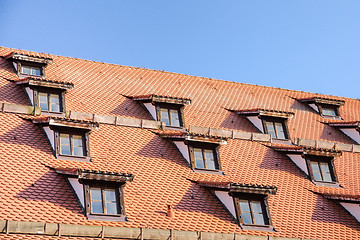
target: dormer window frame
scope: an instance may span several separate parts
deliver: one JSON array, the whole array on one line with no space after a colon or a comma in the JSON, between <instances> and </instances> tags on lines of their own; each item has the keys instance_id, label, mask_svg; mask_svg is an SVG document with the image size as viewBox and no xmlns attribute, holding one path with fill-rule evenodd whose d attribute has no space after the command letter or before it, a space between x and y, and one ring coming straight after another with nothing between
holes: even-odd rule
<instances>
[{"instance_id":1,"label":"dormer window frame","mask_svg":"<svg viewBox=\"0 0 360 240\"><path fill-rule=\"evenodd\" d=\"M46 77L45 72L46 65L39 63L28 62L20 61L16 61L18 62L14 62L17 66L16 72L18 76L22 78L27 77L39 77L44 78ZM35 68L39 68L40 70L40 75L29 74L23 73L23 69L24 67Z\"/></svg>"},{"instance_id":2,"label":"dormer window frame","mask_svg":"<svg viewBox=\"0 0 360 240\"><path fill-rule=\"evenodd\" d=\"M185 130L185 120L183 111L186 105L190 105L192 100L185 98L173 97L167 96L163 96L152 94L148 95L134 96L129 97L136 101L139 101L143 107L155 121L162 121L161 113L161 109L168 109L168 121L169 125L164 126L168 129L181 130ZM177 112L179 123L180 126L173 125L171 118L171 110L176 110Z\"/></svg>"},{"instance_id":3,"label":"dormer window frame","mask_svg":"<svg viewBox=\"0 0 360 240\"><path fill-rule=\"evenodd\" d=\"M167 121L163 121L162 116L162 110L165 109L168 111L168 120L170 124L165 126L167 127L178 128L183 128L184 126L184 122L183 111L184 105L174 104L173 104L158 102L153 103L155 104L157 119L159 121L165 122L166 125L166 122ZM179 126L175 126L173 123L173 118L171 114L172 111L170 110L176 110L177 112L179 124Z\"/></svg>"},{"instance_id":4,"label":"dormer window frame","mask_svg":"<svg viewBox=\"0 0 360 240\"><path fill-rule=\"evenodd\" d=\"M287 118L274 117L268 116L260 116L262 121L264 132L265 133L271 135L273 139L280 140L288 140L290 139L290 135L288 131L287 124ZM277 124L281 124L281 126L284 136L284 138L280 138L279 135L278 130L280 130L276 127L280 126ZM268 128L268 124L266 123L272 123L273 127L274 134L271 134L269 129Z\"/></svg>"},{"instance_id":5,"label":"dormer window frame","mask_svg":"<svg viewBox=\"0 0 360 240\"><path fill-rule=\"evenodd\" d=\"M125 208L124 193L124 189L127 183L133 181L134 175L126 173L118 173L114 172L68 168L57 168L54 170L58 173L66 176L69 184L73 188L73 192L75 193L79 203L83 210L84 215L90 220L109 221L126 222L127 220ZM108 209L114 209L114 205L116 209L116 213L109 212ZM101 211L93 211L95 210L93 205L97 205L97 209ZM90 193L93 189L94 193ZM95 193L99 193L100 189L100 195Z\"/></svg>"},{"instance_id":6,"label":"dormer window frame","mask_svg":"<svg viewBox=\"0 0 360 240\"><path fill-rule=\"evenodd\" d=\"M237 216L238 221L241 227L245 228L248 227L263 227L268 228L273 225L271 220L269 208L268 204L268 200L269 196L268 195L248 193L232 193L235 209ZM260 215L254 208L255 203L260 203L261 209L262 220L264 221L264 224L260 224L256 223L256 215ZM251 218L252 223L244 222L244 217L246 213L249 213ZM248 205L249 211L246 211L240 207L245 203L249 204Z\"/></svg>"},{"instance_id":7,"label":"dormer window frame","mask_svg":"<svg viewBox=\"0 0 360 240\"><path fill-rule=\"evenodd\" d=\"M319 111L319 113L322 117L327 118L342 118L340 117L339 106L332 105L326 104L315 103L315 104L317 107ZM324 114L324 109L329 109L334 110L335 115L330 115Z\"/></svg>"},{"instance_id":8,"label":"dormer window frame","mask_svg":"<svg viewBox=\"0 0 360 240\"><path fill-rule=\"evenodd\" d=\"M55 143L55 155L57 159L70 160L86 161L90 161L91 158L90 149L89 137L90 131L85 129L80 129L65 127L55 127L53 126L49 128L54 131ZM84 155L80 156L74 154L74 136L81 136L82 138L82 142L83 154ZM61 134L65 135L65 134L69 135L69 140L70 154L62 154L62 148L65 144L62 147L61 138Z\"/></svg>"},{"instance_id":9,"label":"dormer window frame","mask_svg":"<svg viewBox=\"0 0 360 240\"><path fill-rule=\"evenodd\" d=\"M303 154L303 158L305 159L308 169L310 179L315 183L324 184L339 184L338 179L335 168L334 162L335 158L334 157L326 156L322 156L307 154ZM324 181L325 175L326 174L322 172L324 171L321 167L321 163L325 163L329 170L330 176L332 181ZM319 180L315 179L314 172L319 172L320 176L323 180ZM314 171L314 163L318 163L317 164L318 171Z\"/></svg>"},{"instance_id":10,"label":"dormer window frame","mask_svg":"<svg viewBox=\"0 0 360 240\"><path fill-rule=\"evenodd\" d=\"M217 172L222 172L222 168L221 166L219 150L220 146L219 144L213 143L194 141L185 141L185 143L188 147L191 168L194 170L204 171ZM196 166L196 159L195 152L196 150L200 150L201 152L204 168L200 168ZM215 169L211 169L207 168L207 165L208 159L206 156L209 151L211 150L214 163Z\"/></svg>"},{"instance_id":11,"label":"dormer window frame","mask_svg":"<svg viewBox=\"0 0 360 240\"><path fill-rule=\"evenodd\" d=\"M319 97L311 97L313 98L297 99L300 102L308 104L308 106L315 110L318 114L324 118L331 119L337 119L342 120L339 109L341 106L345 104L345 101L336 99L332 99ZM334 110L335 116L326 114L324 114L324 109L330 109Z\"/></svg>"},{"instance_id":12,"label":"dormer window frame","mask_svg":"<svg viewBox=\"0 0 360 240\"><path fill-rule=\"evenodd\" d=\"M32 86L29 88L33 90L33 96L34 106L37 107L41 107L40 104L40 94L45 92L48 96L47 101L48 106L48 110L43 110L45 109L41 108L41 112L43 113L52 114L63 114L66 112L66 108L65 99L66 90L62 89L53 88L37 86ZM50 98L52 94L57 95L59 98L59 110L61 111L51 111L51 102Z\"/></svg>"}]
</instances>

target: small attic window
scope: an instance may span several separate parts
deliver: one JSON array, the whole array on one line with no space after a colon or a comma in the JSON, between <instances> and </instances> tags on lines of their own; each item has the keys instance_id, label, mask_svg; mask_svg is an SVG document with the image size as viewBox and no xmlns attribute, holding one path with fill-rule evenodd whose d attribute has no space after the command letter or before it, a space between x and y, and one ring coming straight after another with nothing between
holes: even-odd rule
<instances>
[{"instance_id":1,"label":"small attic window","mask_svg":"<svg viewBox=\"0 0 360 240\"><path fill-rule=\"evenodd\" d=\"M320 156L307 155L306 158L309 170L310 176L312 180L318 182L333 183L337 182L337 180L334 169L333 162L333 158Z\"/></svg>"},{"instance_id":2,"label":"small attic window","mask_svg":"<svg viewBox=\"0 0 360 240\"><path fill-rule=\"evenodd\" d=\"M181 106L178 106L169 104L157 103L156 105L157 115L157 119L160 121L165 122L166 126L178 127L182 127L183 126L182 119L182 115Z\"/></svg>"},{"instance_id":3,"label":"small attic window","mask_svg":"<svg viewBox=\"0 0 360 240\"><path fill-rule=\"evenodd\" d=\"M125 211L124 196L124 192L123 190L127 182L132 182L134 177L132 174L100 171L79 169L63 168L57 168L56 172L60 174L67 175L69 182L78 198L81 204L84 209L84 213L89 220L110 221L127 221Z\"/></svg>"},{"instance_id":4,"label":"small attic window","mask_svg":"<svg viewBox=\"0 0 360 240\"><path fill-rule=\"evenodd\" d=\"M219 149L219 145L210 143L189 141L188 144L188 149L189 147L191 165L193 169L202 170L206 170L217 171L221 170L219 155L218 150Z\"/></svg>"},{"instance_id":5,"label":"small attic window","mask_svg":"<svg viewBox=\"0 0 360 240\"><path fill-rule=\"evenodd\" d=\"M250 184L232 183L230 185L230 194L234 199L237 216L241 227L245 229L252 230L259 230L255 227L267 227L271 230L272 221L271 223L270 213L267 200L270 194L276 194L277 188L274 186L254 185Z\"/></svg>"},{"instance_id":6,"label":"small attic window","mask_svg":"<svg viewBox=\"0 0 360 240\"><path fill-rule=\"evenodd\" d=\"M312 97L314 98L298 99L299 103L300 102L306 103L323 117L325 118L336 119L341 119L339 110L340 106L344 105L345 102L343 100L331 99L319 97Z\"/></svg>"},{"instance_id":7,"label":"small attic window","mask_svg":"<svg viewBox=\"0 0 360 240\"><path fill-rule=\"evenodd\" d=\"M270 225L269 222L269 217L267 213L268 211L265 202L264 196L252 194L252 195L246 194L248 195L238 195L235 197L236 207L238 211L238 220L239 218L241 224L250 225L255 225L266 226Z\"/></svg>"},{"instance_id":8,"label":"small attic window","mask_svg":"<svg viewBox=\"0 0 360 240\"><path fill-rule=\"evenodd\" d=\"M62 95L62 94L58 92L41 90L39 91L38 92L38 97L37 101L35 105L38 105L41 109L41 111L50 112L63 112Z\"/></svg>"},{"instance_id":9,"label":"small attic window","mask_svg":"<svg viewBox=\"0 0 360 240\"><path fill-rule=\"evenodd\" d=\"M183 128L185 125L183 110L185 106L190 104L192 100L185 98L171 97L167 96L151 95L145 95L143 96L135 96L131 97L133 100L140 101L144 108L147 110L154 120L164 122L167 127L179 128Z\"/></svg>"},{"instance_id":10,"label":"small attic window","mask_svg":"<svg viewBox=\"0 0 360 240\"><path fill-rule=\"evenodd\" d=\"M42 76L42 68L38 67L22 65L21 68L21 69L20 73L22 74L36 76Z\"/></svg>"},{"instance_id":11,"label":"small attic window","mask_svg":"<svg viewBox=\"0 0 360 240\"><path fill-rule=\"evenodd\" d=\"M45 132L52 147L55 157L59 159L67 160L86 161L90 161L90 151L89 136L92 129L96 129L99 127L99 123L95 122L75 119L71 119L62 117L44 116L39 116L32 119L33 123L41 124Z\"/></svg>"},{"instance_id":12,"label":"small attic window","mask_svg":"<svg viewBox=\"0 0 360 240\"><path fill-rule=\"evenodd\" d=\"M240 115L244 115L260 132L271 135L273 139L284 140L288 141L289 135L287 128L287 123L286 125L288 119L294 117L294 113L281 111L261 109L253 109L249 110L231 110Z\"/></svg>"},{"instance_id":13,"label":"small attic window","mask_svg":"<svg viewBox=\"0 0 360 240\"><path fill-rule=\"evenodd\" d=\"M266 117L262 119L264 124L265 133L269 134L275 139L288 139L287 128L286 129L285 119L277 118L266 118Z\"/></svg>"}]
</instances>

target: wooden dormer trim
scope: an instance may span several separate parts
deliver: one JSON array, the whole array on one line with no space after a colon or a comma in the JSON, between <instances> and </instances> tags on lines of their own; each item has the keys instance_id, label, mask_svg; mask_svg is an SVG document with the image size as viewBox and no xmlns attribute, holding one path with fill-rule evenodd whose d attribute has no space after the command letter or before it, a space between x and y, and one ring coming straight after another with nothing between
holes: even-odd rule
<instances>
[{"instance_id":1,"label":"wooden dormer trim","mask_svg":"<svg viewBox=\"0 0 360 240\"><path fill-rule=\"evenodd\" d=\"M311 97L313 98L296 99L300 102L311 104L312 103L319 104L323 104L335 106L339 106L337 107L344 105L345 101L336 99L325 98L319 97Z\"/></svg>"},{"instance_id":2,"label":"wooden dormer trim","mask_svg":"<svg viewBox=\"0 0 360 240\"><path fill-rule=\"evenodd\" d=\"M255 194L270 195L275 195L277 191L277 187L268 185L247 184L239 183L230 183L230 192L233 193L248 193Z\"/></svg>"},{"instance_id":3,"label":"wooden dormer trim","mask_svg":"<svg viewBox=\"0 0 360 240\"><path fill-rule=\"evenodd\" d=\"M74 85L73 83L63 82L54 81L49 79L43 78L32 77L28 77L24 79L19 80L21 81L16 81L16 84L20 85L24 85L35 86L52 88L59 89L67 90L69 89L73 89Z\"/></svg>"},{"instance_id":4,"label":"wooden dormer trim","mask_svg":"<svg viewBox=\"0 0 360 240\"><path fill-rule=\"evenodd\" d=\"M29 54L20 53L12 52L12 53L5 57L5 59L7 59L15 61L22 61L34 63L43 64L47 65L52 63L52 59L48 57L42 56L32 56Z\"/></svg>"},{"instance_id":5,"label":"wooden dormer trim","mask_svg":"<svg viewBox=\"0 0 360 240\"><path fill-rule=\"evenodd\" d=\"M187 98L178 97L164 96L160 95L156 95L150 94L152 95L148 95L134 96L130 98L134 99L132 100L145 102L160 103L177 104L182 105L189 105L191 104L191 100Z\"/></svg>"},{"instance_id":6,"label":"wooden dormer trim","mask_svg":"<svg viewBox=\"0 0 360 240\"><path fill-rule=\"evenodd\" d=\"M265 109L252 109L248 110L233 110L236 114L248 116L262 116L280 118L293 118L295 114L292 112L288 112L275 110Z\"/></svg>"},{"instance_id":7,"label":"wooden dormer trim","mask_svg":"<svg viewBox=\"0 0 360 240\"><path fill-rule=\"evenodd\" d=\"M33 123L43 124L51 126L63 127L67 127L80 129L84 129L89 130L96 129L99 127L99 123L90 121L73 119L65 118L61 117L43 116L38 116L40 117L36 117L32 118Z\"/></svg>"}]
</instances>

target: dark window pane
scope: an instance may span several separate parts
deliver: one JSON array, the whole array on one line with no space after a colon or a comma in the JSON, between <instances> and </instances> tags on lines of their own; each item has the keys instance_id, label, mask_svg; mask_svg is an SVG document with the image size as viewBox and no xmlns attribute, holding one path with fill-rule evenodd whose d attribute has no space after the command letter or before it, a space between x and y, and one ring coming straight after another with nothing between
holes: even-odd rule
<instances>
[{"instance_id":1,"label":"dark window pane","mask_svg":"<svg viewBox=\"0 0 360 240\"><path fill-rule=\"evenodd\" d=\"M171 118L171 125L176 127L180 127L179 115L178 110L172 109L170 110Z\"/></svg>"},{"instance_id":2,"label":"dark window pane","mask_svg":"<svg viewBox=\"0 0 360 240\"><path fill-rule=\"evenodd\" d=\"M103 211L102 202L100 201L92 201L91 203L92 213L104 213Z\"/></svg>"},{"instance_id":3,"label":"dark window pane","mask_svg":"<svg viewBox=\"0 0 360 240\"><path fill-rule=\"evenodd\" d=\"M274 127L273 122L266 122L267 130L268 130L268 134L269 134L274 138L276 138L276 135Z\"/></svg>"},{"instance_id":4,"label":"dark window pane","mask_svg":"<svg viewBox=\"0 0 360 240\"><path fill-rule=\"evenodd\" d=\"M59 94L50 94L50 109L51 107L50 111L55 112L60 112L60 99Z\"/></svg>"},{"instance_id":5,"label":"dark window pane","mask_svg":"<svg viewBox=\"0 0 360 240\"><path fill-rule=\"evenodd\" d=\"M166 126L170 126L170 121L169 116L168 109L161 108L160 110L160 114L161 120L162 121L166 123Z\"/></svg>"},{"instance_id":6,"label":"dark window pane","mask_svg":"<svg viewBox=\"0 0 360 240\"><path fill-rule=\"evenodd\" d=\"M275 126L278 140L279 139L286 139L284 132L283 125L282 123L277 123L279 122L275 123Z\"/></svg>"},{"instance_id":7,"label":"dark window pane","mask_svg":"<svg viewBox=\"0 0 360 240\"><path fill-rule=\"evenodd\" d=\"M41 110L46 111L50 110L48 108L48 94L46 93L39 92L39 105L41 109Z\"/></svg>"}]
</instances>

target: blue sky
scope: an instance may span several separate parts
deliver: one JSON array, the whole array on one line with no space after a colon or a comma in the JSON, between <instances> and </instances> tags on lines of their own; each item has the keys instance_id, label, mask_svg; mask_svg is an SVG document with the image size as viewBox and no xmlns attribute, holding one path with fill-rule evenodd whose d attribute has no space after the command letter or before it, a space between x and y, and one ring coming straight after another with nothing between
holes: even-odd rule
<instances>
[{"instance_id":1,"label":"blue sky","mask_svg":"<svg viewBox=\"0 0 360 240\"><path fill-rule=\"evenodd\" d=\"M10 47L117 64L155 69L238 82L269 86L355 98L360 98L359 88L360 70L360 1L300 0L247 1L243 0L214 1L210 0L155 1L147 0L80 1L0 0L0 46Z\"/></svg>"}]
</instances>

